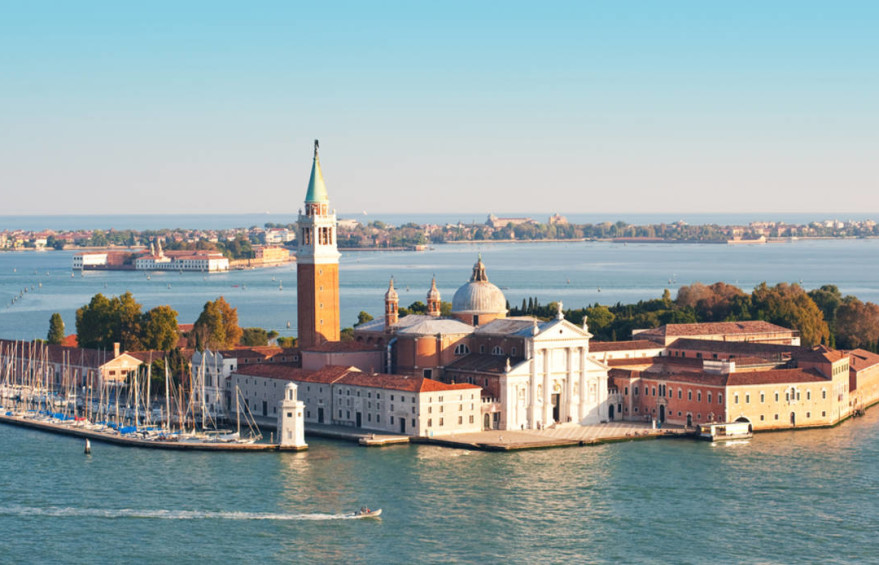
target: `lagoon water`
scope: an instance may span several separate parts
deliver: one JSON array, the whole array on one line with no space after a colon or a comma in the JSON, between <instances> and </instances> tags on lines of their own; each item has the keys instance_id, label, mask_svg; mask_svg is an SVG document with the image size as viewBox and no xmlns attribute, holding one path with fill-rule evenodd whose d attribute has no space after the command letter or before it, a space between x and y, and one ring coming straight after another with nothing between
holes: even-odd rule
<instances>
[{"instance_id":1,"label":"lagoon water","mask_svg":"<svg viewBox=\"0 0 879 565\"><path fill-rule=\"evenodd\" d=\"M161 452L94 444L92 457L83 456L79 440L0 425L0 562L326 562L586 562L725 563L865 562L879 560L879 408L833 429L763 434L746 443L717 446L685 440L640 441L595 447L505 454L481 453L424 446L365 449L346 443L310 440L311 450L298 454L212 454ZM800 281L809 289L831 282L864 300L879 301L879 240L833 240L747 247L716 245L625 245L604 243L444 245L426 253L344 253L341 266L342 322L350 326L361 309L379 315L388 278L395 275L403 304L423 299L434 272L445 300L468 278L477 253L482 253L492 281L504 288L511 304L536 295L544 302L561 299L569 306L655 298L668 286L722 280L750 289L759 282ZM214 275L118 272L92 272L70 277L70 252L0 253L0 336L10 338L44 337L51 312L60 311L72 330L74 310L97 292L115 295L130 289L145 308L168 303L180 312L182 322L194 320L204 302L222 294L238 309L242 324L295 332L295 266ZM349 520L343 514L364 504L385 509L382 521ZM26 286L34 288L12 306L6 304Z\"/></svg>"},{"instance_id":2,"label":"lagoon water","mask_svg":"<svg viewBox=\"0 0 879 565\"><path fill-rule=\"evenodd\" d=\"M468 280L477 255L482 253L490 280L503 289L510 304L520 305L523 298L537 296L543 304L561 299L567 307L633 302L660 297L665 287L674 290L685 283L725 281L749 290L761 282L799 282L808 289L831 283L865 301L879 302L879 239L812 241L749 246L678 244L618 244L598 242L438 245L428 252L343 252L340 269L342 327L353 326L361 309L379 317L383 311L383 297L390 277L395 277L402 307L424 299L434 273L444 300L451 301L454 291ZM238 309L241 326L274 329L285 335L296 335L296 264L273 268L215 274L189 273L153 273L149 278L142 272L118 271L71 273L72 251L0 253L0 337L45 338L51 313L60 312L71 333L75 322L74 311L98 292L114 296L130 290L145 309L167 303L179 312L180 323L194 322L206 301L222 295ZM13 305L9 302L25 288L34 287Z\"/></svg>"}]
</instances>

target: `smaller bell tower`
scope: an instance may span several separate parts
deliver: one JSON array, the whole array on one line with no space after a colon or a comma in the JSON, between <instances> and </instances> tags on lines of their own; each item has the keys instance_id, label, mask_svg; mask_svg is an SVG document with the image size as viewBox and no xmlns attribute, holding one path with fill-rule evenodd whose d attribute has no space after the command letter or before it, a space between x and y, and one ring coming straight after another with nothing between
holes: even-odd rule
<instances>
[{"instance_id":1,"label":"smaller bell tower","mask_svg":"<svg viewBox=\"0 0 879 565\"><path fill-rule=\"evenodd\" d=\"M394 286L394 281L391 277L389 284L389 288L385 295L385 329L387 330L398 322L398 312L399 298Z\"/></svg>"},{"instance_id":2,"label":"smaller bell tower","mask_svg":"<svg viewBox=\"0 0 879 565\"><path fill-rule=\"evenodd\" d=\"M427 294L426 300L428 315L435 317L440 317L441 313L441 296L436 286L435 275L431 282L431 287Z\"/></svg>"}]
</instances>

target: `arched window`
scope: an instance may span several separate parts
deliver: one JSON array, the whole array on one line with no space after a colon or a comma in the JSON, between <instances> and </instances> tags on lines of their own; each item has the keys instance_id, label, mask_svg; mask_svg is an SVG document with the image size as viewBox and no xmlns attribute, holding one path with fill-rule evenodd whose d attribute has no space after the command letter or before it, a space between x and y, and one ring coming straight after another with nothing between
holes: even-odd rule
<instances>
[{"instance_id":1,"label":"arched window","mask_svg":"<svg viewBox=\"0 0 879 565\"><path fill-rule=\"evenodd\" d=\"M458 344L455 348L455 352L454 350L455 355L466 355L470 353L470 351L469 347L465 344Z\"/></svg>"},{"instance_id":2,"label":"arched window","mask_svg":"<svg viewBox=\"0 0 879 565\"><path fill-rule=\"evenodd\" d=\"M504 353L503 349L499 346L494 346L491 351L492 355L500 356L505 354Z\"/></svg>"}]
</instances>

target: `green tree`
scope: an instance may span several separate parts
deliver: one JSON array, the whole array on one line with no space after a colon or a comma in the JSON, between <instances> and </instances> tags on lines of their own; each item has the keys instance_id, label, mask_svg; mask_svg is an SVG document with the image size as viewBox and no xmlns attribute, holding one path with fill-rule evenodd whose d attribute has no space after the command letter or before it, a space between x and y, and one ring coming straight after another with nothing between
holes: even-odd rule
<instances>
[{"instance_id":1,"label":"green tree","mask_svg":"<svg viewBox=\"0 0 879 565\"><path fill-rule=\"evenodd\" d=\"M360 311L358 315L357 324L355 325L360 325L373 320L373 316L365 311Z\"/></svg>"},{"instance_id":2,"label":"green tree","mask_svg":"<svg viewBox=\"0 0 879 565\"><path fill-rule=\"evenodd\" d=\"M804 290L797 284L780 283L773 287L769 287L765 282L757 286L751 296L752 307L756 318L800 331L802 344L809 346L824 343L829 343L830 334L828 326L820 309Z\"/></svg>"},{"instance_id":3,"label":"green tree","mask_svg":"<svg viewBox=\"0 0 879 565\"><path fill-rule=\"evenodd\" d=\"M64 338L64 324L60 313L53 313L50 318L48 334L47 335L47 343L56 345L61 344Z\"/></svg>"},{"instance_id":4,"label":"green tree","mask_svg":"<svg viewBox=\"0 0 879 565\"><path fill-rule=\"evenodd\" d=\"M250 327L252 328L244 328L243 331L241 341L241 345L252 346L264 346L268 345L268 340L269 340L267 331L261 328Z\"/></svg>"},{"instance_id":5,"label":"green tree","mask_svg":"<svg viewBox=\"0 0 879 565\"><path fill-rule=\"evenodd\" d=\"M278 337L277 342L278 346L284 348L296 348L298 344L298 339L295 337Z\"/></svg>"},{"instance_id":6,"label":"green tree","mask_svg":"<svg viewBox=\"0 0 879 565\"><path fill-rule=\"evenodd\" d=\"M355 337L354 336L354 329L349 327L341 329L340 334L340 341L347 342L354 341Z\"/></svg>"},{"instance_id":7,"label":"green tree","mask_svg":"<svg viewBox=\"0 0 879 565\"><path fill-rule=\"evenodd\" d=\"M117 331L114 316L114 309L111 301L100 293L92 297L90 303L76 310L76 328L78 345L83 348L96 349L109 349L117 339Z\"/></svg>"},{"instance_id":8,"label":"green tree","mask_svg":"<svg viewBox=\"0 0 879 565\"><path fill-rule=\"evenodd\" d=\"M179 339L178 328L177 312L167 305L162 305L149 310L143 315L141 340L143 347L147 349L168 351L175 347Z\"/></svg>"},{"instance_id":9,"label":"green tree","mask_svg":"<svg viewBox=\"0 0 879 565\"><path fill-rule=\"evenodd\" d=\"M836 318L837 310L843 302L843 296L836 285L824 285L817 289L813 289L807 293L821 310L824 316L825 321L832 326Z\"/></svg>"},{"instance_id":10,"label":"green tree","mask_svg":"<svg viewBox=\"0 0 879 565\"><path fill-rule=\"evenodd\" d=\"M231 348L238 344L242 336L243 332L238 323L237 309L231 307L222 296L213 301L206 302L201 314L194 325L193 331L200 335L204 347L214 350Z\"/></svg>"}]
</instances>

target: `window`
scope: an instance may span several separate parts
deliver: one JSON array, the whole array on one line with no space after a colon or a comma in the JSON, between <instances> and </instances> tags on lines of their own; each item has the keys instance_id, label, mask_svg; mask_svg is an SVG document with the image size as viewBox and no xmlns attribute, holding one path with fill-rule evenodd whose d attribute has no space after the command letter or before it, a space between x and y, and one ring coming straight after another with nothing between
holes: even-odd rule
<instances>
[{"instance_id":1,"label":"window","mask_svg":"<svg viewBox=\"0 0 879 565\"><path fill-rule=\"evenodd\" d=\"M822 390L822 399L826 399L826 390Z\"/></svg>"},{"instance_id":2,"label":"window","mask_svg":"<svg viewBox=\"0 0 879 565\"><path fill-rule=\"evenodd\" d=\"M811 391L807 391L806 395L807 399L807 400L811 400ZM808 415L807 416L808 418Z\"/></svg>"},{"instance_id":3,"label":"window","mask_svg":"<svg viewBox=\"0 0 879 565\"><path fill-rule=\"evenodd\" d=\"M656 387L652 387L652 396L656 397Z\"/></svg>"},{"instance_id":4,"label":"window","mask_svg":"<svg viewBox=\"0 0 879 565\"><path fill-rule=\"evenodd\" d=\"M499 346L494 346L491 351L492 355L500 356L504 355L504 353L503 349Z\"/></svg>"},{"instance_id":5,"label":"window","mask_svg":"<svg viewBox=\"0 0 879 565\"><path fill-rule=\"evenodd\" d=\"M458 418L458 424L461 425L463 424L463 418L464 417L460 416Z\"/></svg>"},{"instance_id":6,"label":"window","mask_svg":"<svg viewBox=\"0 0 879 565\"><path fill-rule=\"evenodd\" d=\"M511 355L514 356L517 354L517 349L516 347L512 347L511 350Z\"/></svg>"},{"instance_id":7,"label":"window","mask_svg":"<svg viewBox=\"0 0 879 565\"><path fill-rule=\"evenodd\" d=\"M775 420L778 420L779 418L778 414L775 414L774 417Z\"/></svg>"},{"instance_id":8,"label":"window","mask_svg":"<svg viewBox=\"0 0 879 565\"><path fill-rule=\"evenodd\" d=\"M439 425L441 428L444 424L444 420L445 419L441 418L439 420Z\"/></svg>"},{"instance_id":9,"label":"window","mask_svg":"<svg viewBox=\"0 0 879 565\"><path fill-rule=\"evenodd\" d=\"M625 388L624 386L624 395L626 395L626 397L629 393L629 390L627 385Z\"/></svg>"},{"instance_id":10,"label":"window","mask_svg":"<svg viewBox=\"0 0 879 565\"><path fill-rule=\"evenodd\" d=\"M702 398L702 394L701 391L697 391L697 401L700 402L701 402Z\"/></svg>"},{"instance_id":11,"label":"window","mask_svg":"<svg viewBox=\"0 0 879 565\"><path fill-rule=\"evenodd\" d=\"M678 399L682 399L682 390L680 387L678 390Z\"/></svg>"},{"instance_id":12,"label":"window","mask_svg":"<svg viewBox=\"0 0 879 565\"><path fill-rule=\"evenodd\" d=\"M423 376L426 378L432 378L432 369L423 369Z\"/></svg>"},{"instance_id":13,"label":"window","mask_svg":"<svg viewBox=\"0 0 879 565\"><path fill-rule=\"evenodd\" d=\"M427 424L428 427L432 427L432 419L428 419Z\"/></svg>"},{"instance_id":14,"label":"window","mask_svg":"<svg viewBox=\"0 0 879 565\"><path fill-rule=\"evenodd\" d=\"M485 347L484 345L480 345L480 353L485 353Z\"/></svg>"},{"instance_id":15,"label":"window","mask_svg":"<svg viewBox=\"0 0 879 565\"><path fill-rule=\"evenodd\" d=\"M394 423L394 416L390 416L389 421L389 422L392 426Z\"/></svg>"},{"instance_id":16,"label":"window","mask_svg":"<svg viewBox=\"0 0 879 565\"><path fill-rule=\"evenodd\" d=\"M638 396L639 392L639 388L636 384L636 386L634 386L634 395L637 396Z\"/></svg>"},{"instance_id":17,"label":"window","mask_svg":"<svg viewBox=\"0 0 879 565\"><path fill-rule=\"evenodd\" d=\"M712 394L713 393L709 392L707 394L707 402L710 404L712 400Z\"/></svg>"},{"instance_id":18,"label":"window","mask_svg":"<svg viewBox=\"0 0 879 565\"><path fill-rule=\"evenodd\" d=\"M395 398L393 394L390 396L390 400L393 401L394 401Z\"/></svg>"},{"instance_id":19,"label":"window","mask_svg":"<svg viewBox=\"0 0 879 565\"><path fill-rule=\"evenodd\" d=\"M806 418L810 418L810 412L807 412L806 414Z\"/></svg>"},{"instance_id":20,"label":"window","mask_svg":"<svg viewBox=\"0 0 879 565\"><path fill-rule=\"evenodd\" d=\"M471 414L469 417L469 423L472 424L474 423L474 415Z\"/></svg>"},{"instance_id":21,"label":"window","mask_svg":"<svg viewBox=\"0 0 879 565\"><path fill-rule=\"evenodd\" d=\"M738 404L739 402L739 398L738 394L735 394L734 397L734 404Z\"/></svg>"},{"instance_id":22,"label":"window","mask_svg":"<svg viewBox=\"0 0 879 565\"><path fill-rule=\"evenodd\" d=\"M751 395L747 394L745 396L745 403L748 404L750 403L750 396Z\"/></svg>"},{"instance_id":23,"label":"window","mask_svg":"<svg viewBox=\"0 0 879 565\"><path fill-rule=\"evenodd\" d=\"M774 395L775 401L776 402L780 401L779 400L779 393L776 391Z\"/></svg>"},{"instance_id":24,"label":"window","mask_svg":"<svg viewBox=\"0 0 879 565\"><path fill-rule=\"evenodd\" d=\"M692 401L692 390L688 390L688 401Z\"/></svg>"},{"instance_id":25,"label":"window","mask_svg":"<svg viewBox=\"0 0 879 565\"><path fill-rule=\"evenodd\" d=\"M764 393L761 392L760 395L760 403L764 403Z\"/></svg>"},{"instance_id":26,"label":"window","mask_svg":"<svg viewBox=\"0 0 879 565\"><path fill-rule=\"evenodd\" d=\"M764 421L764 415L761 414L760 417L760 421Z\"/></svg>"},{"instance_id":27,"label":"window","mask_svg":"<svg viewBox=\"0 0 879 565\"><path fill-rule=\"evenodd\" d=\"M457 355L465 355L470 353L470 351L469 347L465 344L458 344L455 348L454 352L456 356Z\"/></svg>"}]
</instances>

